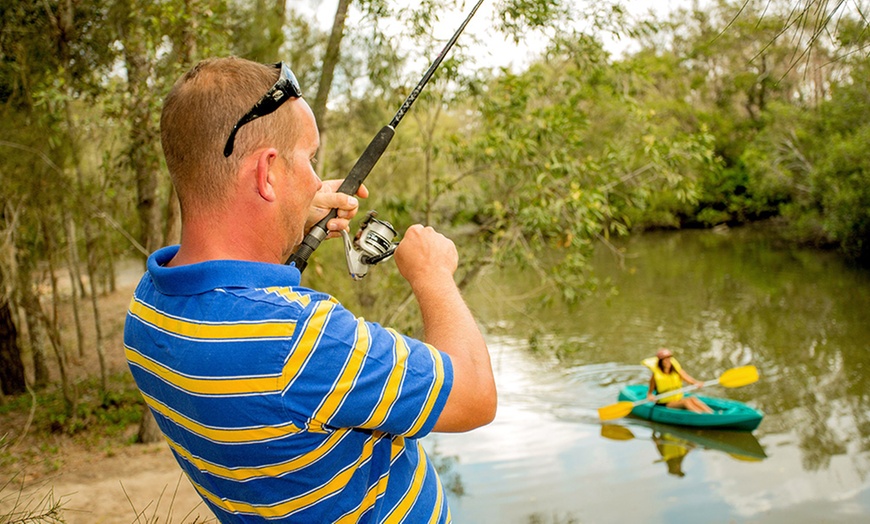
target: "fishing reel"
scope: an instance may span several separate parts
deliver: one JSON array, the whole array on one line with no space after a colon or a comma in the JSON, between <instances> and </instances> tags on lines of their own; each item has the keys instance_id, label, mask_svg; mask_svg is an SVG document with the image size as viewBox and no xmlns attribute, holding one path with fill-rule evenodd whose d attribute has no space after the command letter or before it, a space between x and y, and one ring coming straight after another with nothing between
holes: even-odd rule
<instances>
[{"instance_id":1,"label":"fishing reel","mask_svg":"<svg viewBox=\"0 0 870 524\"><path fill-rule=\"evenodd\" d=\"M399 243L392 243L397 234L397 232L390 223L376 218L377 213L370 210L360 225L360 229L352 241L347 231L340 231L344 240L346 258L350 275L355 280L360 280L367 274L369 267L391 258Z\"/></svg>"}]
</instances>

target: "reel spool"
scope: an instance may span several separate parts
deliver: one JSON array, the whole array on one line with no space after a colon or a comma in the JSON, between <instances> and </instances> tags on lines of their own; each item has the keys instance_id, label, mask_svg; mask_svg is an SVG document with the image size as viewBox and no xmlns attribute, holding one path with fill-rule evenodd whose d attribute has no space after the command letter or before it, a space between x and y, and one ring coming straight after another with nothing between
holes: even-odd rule
<instances>
[{"instance_id":1,"label":"reel spool","mask_svg":"<svg viewBox=\"0 0 870 524\"><path fill-rule=\"evenodd\" d=\"M341 232L344 242L349 274L355 280L361 280L367 273L370 267L390 258L399 244L392 241L396 237L397 232L390 223L376 218L376 211L370 211L360 225L360 229L352 241L346 230Z\"/></svg>"}]
</instances>

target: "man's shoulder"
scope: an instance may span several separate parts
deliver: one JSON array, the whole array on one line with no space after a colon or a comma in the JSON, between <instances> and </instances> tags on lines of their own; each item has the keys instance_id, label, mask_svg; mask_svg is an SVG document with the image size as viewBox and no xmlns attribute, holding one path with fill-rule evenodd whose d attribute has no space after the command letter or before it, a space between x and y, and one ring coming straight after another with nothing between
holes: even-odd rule
<instances>
[{"instance_id":1,"label":"man's shoulder","mask_svg":"<svg viewBox=\"0 0 870 524\"><path fill-rule=\"evenodd\" d=\"M231 288L220 289L220 291L232 294L241 298L258 301L262 301L282 305L291 304L306 307L313 302L325 301L338 303L331 295L302 287L294 286L269 286L267 287Z\"/></svg>"},{"instance_id":2,"label":"man's shoulder","mask_svg":"<svg viewBox=\"0 0 870 524\"><path fill-rule=\"evenodd\" d=\"M328 304L332 306L340 306L339 302L333 297L327 294L306 288L291 286L272 286L268 287L246 288L235 287L219 289L215 291L236 299L248 301L254 304L258 304L264 307L298 312L298 313L319 307L323 304Z\"/></svg>"},{"instance_id":3,"label":"man's shoulder","mask_svg":"<svg viewBox=\"0 0 870 524\"><path fill-rule=\"evenodd\" d=\"M340 306L337 300L328 294L297 286L276 286L258 287L239 285L220 287L191 294L177 292L173 289L161 289L154 284L149 274L145 273L134 292L131 303L131 308L138 304L176 314L180 308L190 314L201 315L234 316L238 317L241 312L248 312L244 316L254 316L273 315L279 317L289 317L306 315L306 310L316 309L327 303L331 307Z\"/></svg>"}]
</instances>

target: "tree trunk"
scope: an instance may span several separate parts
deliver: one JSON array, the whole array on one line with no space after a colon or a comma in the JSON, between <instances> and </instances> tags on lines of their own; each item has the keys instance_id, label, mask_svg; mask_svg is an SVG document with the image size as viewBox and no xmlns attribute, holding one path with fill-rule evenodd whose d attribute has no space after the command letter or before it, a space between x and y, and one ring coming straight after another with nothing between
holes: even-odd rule
<instances>
[{"instance_id":1,"label":"tree trunk","mask_svg":"<svg viewBox=\"0 0 870 524\"><path fill-rule=\"evenodd\" d=\"M182 28L179 54L182 61L181 65L187 67L191 66L197 53L197 36L198 22L200 15L200 5L199 0L184 0L187 17L186 23Z\"/></svg>"},{"instance_id":2,"label":"tree trunk","mask_svg":"<svg viewBox=\"0 0 870 524\"><path fill-rule=\"evenodd\" d=\"M27 328L27 336L30 343L30 353L33 360L33 385L34 389L42 388L48 385L50 379L43 341L44 333L39 318L40 307L39 300L36 295L33 279L33 271L29 264L23 265L18 268L18 298L19 304L24 311L24 324Z\"/></svg>"},{"instance_id":3,"label":"tree trunk","mask_svg":"<svg viewBox=\"0 0 870 524\"><path fill-rule=\"evenodd\" d=\"M156 148L158 141L158 134L152 122L150 110L150 102L154 97L148 84L149 78L149 60L143 27L134 18L136 2L131 2L130 18L121 24L120 30L123 47L127 78L128 103L127 107L130 123L130 130L128 155L135 180L137 192L137 211L141 228L139 240L149 254L158 248L162 238L160 223L160 211L157 198L159 164Z\"/></svg>"},{"instance_id":4,"label":"tree trunk","mask_svg":"<svg viewBox=\"0 0 870 524\"><path fill-rule=\"evenodd\" d=\"M4 394L19 394L26 391L26 383L19 341L14 314L19 313L14 297L19 295L16 288L21 274L17 259L16 232L19 228L20 208L4 203L0 208L0 400ZM19 320L22 315L18 314Z\"/></svg>"},{"instance_id":5,"label":"tree trunk","mask_svg":"<svg viewBox=\"0 0 870 524\"><path fill-rule=\"evenodd\" d=\"M131 102L127 109L130 114L130 142L129 157L136 178L137 206L141 231L139 238L147 253L152 253L159 247L158 243L163 239L159 225L160 211L157 202L157 175L159 168L157 161L157 151L151 146L159 142L159 134L151 125L148 102L152 96L148 84L148 57L144 31L131 14L131 18L125 21L120 29L121 39L124 46L124 61L127 68L127 88ZM146 443L160 441L160 433L150 409L146 405L139 428L137 442ZM137 2L133 1L126 2L133 8Z\"/></svg>"},{"instance_id":6,"label":"tree trunk","mask_svg":"<svg viewBox=\"0 0 870 524\"><path fill-rule=\"evenodd\" d=\"M241 49L241 55L251 60L261 62L276 62L282 46L285 40L284 29L286 14L286 0L256 0L252 6L250 25L256 29L250 36L246 49Z\"/></svg>"},{"instance_id":7,"label":"tree trunk","mask_svg":"<svg viewBox=\"0 0 870 524\"><path fill-rule=\"evenodd\" d=\"M78 137L71 102L73 95L74 80L71 74L72 59L71 44L77 36L76 28L74 24L74 8L71 0L66 0L58 5L58 16L54 19L58 29L58 46L61 64L65 65L67 95L64 101L64 106L67 140L70 146L72 166L76 174L76 190L71 201L84 215L84 233L86 244L90 249L94 244L93 236L89 223L87 209L89 201L85 197L87 186L79 155ZM84 355L84 339L79 312L78 296L86 296L81 280L77 248L74 219L67 210L63 214L68 240L68 251L72 302L76 327L79 357ZM55 324L55 332L49 331L54 346L60 349L60 340ZM90 282L92 295L96 292L95 274L90 273ZM53 297L56 302L59 298L56 288L53 284ZM64 359L66 354L60 350L57 358ZM95 307L95 323L100 321ZM65 371L62 367L61 374L65 380ZM92 300L95 305L97 297L92 296ZM101 351L99 339L96 348ZM100 332L98 325L97 330L98 337ZM101 354L101 372L103 367ZM53 320L57 321L56 312ZM105 383L105 372L102 379ZM89 263L88 270L92 270Z\"/></svg>"},{"instance_id":8,"label":"tree trunk","mask_svg":"<svg viewBox=\"0 0 870 524\"><path fill-rule=\"evenodd\" d=\"M137 442L142 443L154 443L162 440L162 434L150 409L146 405L144 409L142 420L140 424L137 436Z\"/></svg>"},{"instance_id":9,"label":"tree trunk","mask_svg":"<svg viewBox=\"0 0 870 524\"><path fill-rule=\"evenodd\" d=\"M343 37L347 12L352 0L339 0L325 54L322 63L322 69L317 91L312 108L321 133L323 133L325 126L326 105L333 80L335 69L339 61L341 41Z\"/></svg>"},{"instance_id":10,"label":"tree trunk","mask_svg":"<svg viewBox=\"0 0 870 524\"><path fill-rule=\"evenodd\" d=\"M326 115L326 106L334 75L335 69L339 61L341 42L344 32L347 12L352 0L339 0L325 55L322 64L322 69L317 91L312 108L313 113L318 124L322 141L327 132ZM321 147L318 152L318 162L315 167L318 173L322 173L324 164L322 157L325 148Z\"/></svg>"},{"instance_id":11,"label":"tree trunk","mask_svg":"<svg viewBox=\"0 0 870 524\"><path fill-rule=\"evenodd\" d=\"M59 331L56 326L51 324L40 308L41 318L44 324L57 360L61 383L61 388L64 400L65 408L65 412L67 416L73 416L75 412L75 407L77 400L77 395L74 387L71 383L66 370L66 358Z\"/></svg>"},{"instance_id":12,"label":"tree trunk","mask_svg":"<svg viewBox=\"0 0 870 524\"><path fill-rule=\"evenodd\" d=\"M56 271L54 261L55 243L50 231L47 217L41 216L42 231L47 254L48 266L52 293L51 297L52 311L51 317L45 314L40 305L38 312L44 325L56 357L61 381L61 387L65 403L66 415L73 416L76 402L76 394L67 374L67 359L60 335L58 307L60 300L58 289Z\"/></svg>"},{"instance_id":13,"label":"tree trunk","mask_svg":"<svg viewBox=\"0 0 870 524\"><path fill-rule=\"evenodd\" d=\"M0 299L0 386L5 395L16 395L26 392L26 386L23 363L21 357L17 331L12 319L9 302L5 299Z\"/></svg>"},{"instance_id":14,"label":"tree trunk","mask_svg":"<svg viewBox=\"0 0 870 524\"><path fill-rule=\"evenodd\" d=\"M200 2L196 0L184 0L186 15L186 22L183 26L180 39L176 43L179 49L180 65L182 69L187 70L192 66L197 54L197 31L200 14ZM163 237L163 245L171 245L180 243L181 216L179 203L174 185L170 185L170 189L165 208L165 225Z\"/></svg>"},{"instance_id":15,"label":"tree trunk","mask_svg":"<svg viewBox=\"0 0 870 524\"><path fill-rule=\"evenodd\" d=\"M84 356L84 348L85 344L84 337L80 315L79 297L84 295L79 293L79 289L76 283L81 281L81 273L79 267L76 239L75 224L73 219L68 211L64 211L64 218L68 249L67 251L69 276L70 280L70 291L76 332L77 352L80 358Z\"/></svg>"},{"instance_id":16,"label":"tree trunk","mask_svg":"<svg viewBox=\"0 0 870 524\"><path fill-rule=\"evenodd\" d=\"M34 375L33 389L41 389L48 385L50 380L44 341L44 329L40 320L40 314L41 308L37 297L29 281L25 282L23 277L20 293L29 338Z\"/></svg>"},{"instance_id":17,"label":"tree trunk","mask_svg":"<svg viewBox=\"0 0 870 524\"><path fill-rule=\"evenodd\" d=\"M115 256L110 251L110 255L107 258L107 273L105 277L104 289L107 288L109 293L113 293L117 291L117 281L115 261Z\"/></svg>"},{"instance_id":18,"label":"tree trunk","mask_svg":"<svg viewBox=\"0 0 870 524\"><path fill-rule=\"evenodd\" d=\"M141 227L140 242L146 249L148 253L153 253L158 247L161 239L157 201L157 169L152 160L153 154L150 150L156 135L151 128L147 92L147 68L143 50L129 50L130 42L126 42L127 50L125 56L128 74L128 87L131 97L131 123L129 155L135 178L137 190L137 209Z\"/></svg>"},{"instance_id":19,"label":"tree trunk","mask_svg":"<svg viewBox=\"0 0 870 524\"><path fill-rule=\"evenodd\" d=\"M0 390L7 395L18 395L26 392L26 384L23 363L20 350L17 330L12 318L10 303L6 295L2 293L4 277L2 269L0 267Z\"/></svg>"},{"instance_id":20,"label":"tree trunk","mask_svg":"<svg viewBox=\"0 0 870 524\"><path fill-rule=\"evenodd\" d=\"M418 124L423 140L424 170L424 225L428 226L432 225L432 216L434 208L438 195L433 195L433 188L434 184L433 175L433 165L435 154L435 135L438 123L440 119L442 104L436 102L434 112L435 113L419 111L414 113L414 117Z\"/></svg>"},{"instance_id":21,"label":"tree trunk","mask_svg":"<svg viewBox=\"0 0 870 524\"><path fill-rule=\"evenodd\" d=\"M41 218L41 228L45 247L47 255L48 273L51 290L51 315L43 314L47 329L50 338L55 338L59 341L60 339L59 335L53 337L52 333L59 333L59 305L60 301L54 256L56 243L51 231L50 218L43 215ZM63 355L62 364L66 364L66 358L65 351L60 351L61 355ZM40 312L43 311L40 304Z\"/></svg>"},{"instance_id":22,"label":"tree trunk","mask_svg":"<svg viewBox=\"0 0 870 524\"><path fill-rule=\"evenodd\" d=\"M103 342L103 338L101 324L101 318L98 306L97 273L97 260L98 250L96 245L96 241L91 234L87 235L90 239L87 248L87 269L90 285L91 304L93 311L93 317L95 332L95 346L99 361L101 384L101 391L104 396L108 393L108 372Z\"/></svg>"}]
</instances>

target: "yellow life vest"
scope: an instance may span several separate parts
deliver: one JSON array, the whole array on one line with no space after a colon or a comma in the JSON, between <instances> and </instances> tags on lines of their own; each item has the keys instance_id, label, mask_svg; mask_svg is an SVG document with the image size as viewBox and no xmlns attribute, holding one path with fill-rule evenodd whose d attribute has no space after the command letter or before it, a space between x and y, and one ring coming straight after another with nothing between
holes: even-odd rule
<instances>
[{"instance_id":1,"label":"yellow life vest","mask_svg":"<svg viewBox=\"0 0 870 524\"><path fill-rule=\"evenodd\" d=\"M655 382L655 387L657 394L666 393L664 392L680 389L683 385L679 372L682 368L675 358L671 357L672 371L668 374L664 373L658 366L658 359L655 357L650 357L641 362L652 371ZM663 404L681 399L683 396L682 392L674 395L658 399L656 403Z\"/></svg>"},{"instance_id":2,"label":"yellow life vest","mask_svg":"<svg viewBox=\"0 0 870 524\"><path fill-rule=\"evenodd\" d=\"M683 441L666 434L656 441L656 445L661 455L663 461L667 462L676 459L680 459L689 452L689 444Z\"/></svg>"}]
</instances>

